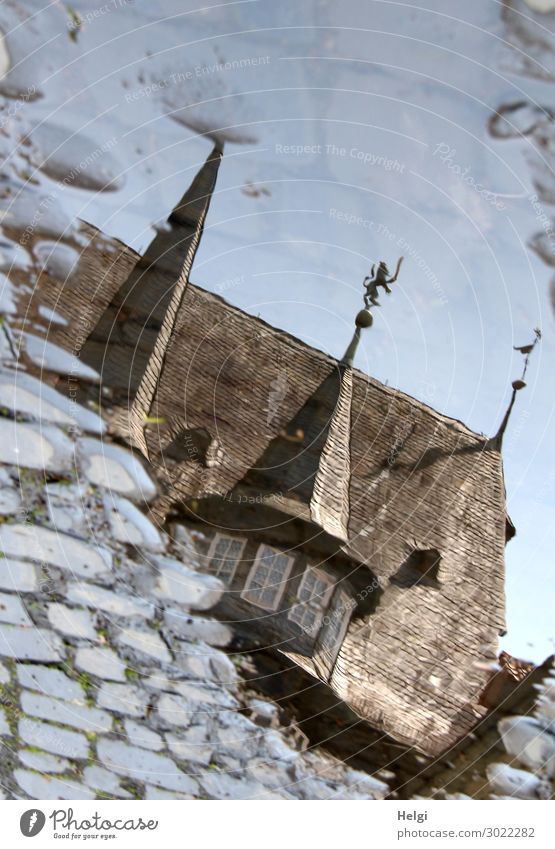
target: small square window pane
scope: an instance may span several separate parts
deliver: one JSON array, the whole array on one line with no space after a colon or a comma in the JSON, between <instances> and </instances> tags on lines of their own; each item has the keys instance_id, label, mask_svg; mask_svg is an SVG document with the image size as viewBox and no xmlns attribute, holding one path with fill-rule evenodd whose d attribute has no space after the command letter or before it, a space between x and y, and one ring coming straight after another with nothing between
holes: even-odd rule
<instances>
[{"instance_id":1,"label":"small square window pane","mask_svg":"<svg viewBox=\"0 0 555 849\"><path fill-rule=\"evenodd\" d=\"M241 559L246 542L246 540L217 534L212 543L209 553L209 558L208 569L210 573L221 578L229 583L233 579L237 566Z\"/></svg>"},{"instance_id":2,"label":"small square window pane","mask_svg":"<svg viewBox=\"0 0 555 849\"><path fill-rule=\"evenodd\" d=\"M245 588L242 594L242 598L267 610L276 610L283 594L285 588L285 584L291 570L293 562L292 558L266 545L261 545L258 550L256 559L249 574Z\"/></svg>"},{"instance_id":3,"label":"small square window pane","mask_svg":"<svg viewBox=\"0 0 555 849\"><path fill-rule=\"evenodd\" d=\"M299 601L311 604L322 608L326 607L334 587L334 581L332 577L321 571L309 567L305 570L298 589L297 596Z\"/></svg>"},{"instance_id":4,"label":"small square window pane","mask_svg":"<svg viewBox=\"0 0 555 849\"><path fill-rule=\"evenodd\" d=\"M292 607L288 613L288 618L296 624L311 637L316 637L323 615L322 611L318 609L305 604L297 604Z\"/></svg>"}]
</instances>

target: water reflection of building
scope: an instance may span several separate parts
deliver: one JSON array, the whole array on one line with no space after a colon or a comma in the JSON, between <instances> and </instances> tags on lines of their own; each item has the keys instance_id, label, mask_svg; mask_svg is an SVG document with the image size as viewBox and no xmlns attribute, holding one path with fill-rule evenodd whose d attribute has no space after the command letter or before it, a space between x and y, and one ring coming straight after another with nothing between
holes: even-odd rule
<instances>
[{"instance_id":1,"label":"water reflection of building","mask_svg":"<svg viewBox=\"0 0 555 849\"><path fill-rule=\"evenodd\" d=\"M160 517L169 515L192 532L200 567L221 577L230 589L215 614L232 621L243 639L286 655L327 685L357 713L394 738L432 755L446 749L475 725L484 710L478 703L497 653L497 639L504 626L504 548L508 527L499 442L475 434L461 424L353 369L348 359L340 363L187 281L222 158L216 147L143 258L87 227L91 239L63 304L68 325L56 330L53 340L73 349L85 314L91 329L80 352L83 361L103 373L104 389L98 397L116 433L136 446L156 467L163 494L154 508ZM286 369L287 384L270 416L271 396ZM63 303L54 287L58 311Z\"/></svg>"}]
</instances>

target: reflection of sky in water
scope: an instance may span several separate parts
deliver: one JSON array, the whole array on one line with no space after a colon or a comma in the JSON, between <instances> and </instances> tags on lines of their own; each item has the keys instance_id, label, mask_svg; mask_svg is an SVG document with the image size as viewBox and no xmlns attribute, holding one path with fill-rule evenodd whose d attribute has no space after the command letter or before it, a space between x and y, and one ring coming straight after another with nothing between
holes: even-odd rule
<instances>
[{"instance_id":1,"label":"reflection of sky in water","mask_svg":"<svg viewBox=\"0 0 555 849\"><path fill-rule=\"evenodd\" d=\"M191 5L166 0L163 14L153 5L112 0L104 6L73 0L84 22L71 39L64 7L31 2L1 8L0 17L13 70L0 84L5 98L0 149L7 156L13 139L27 135L31 143L10 154L4 170L14 179L39 181L26 187L11 213L30 217L28 192L52 193L51 228L59 232L77 215L142 250L151 238L151 224L164 218L207 154L211 143L189 128L227 127L227 137L248 143L229 144L192 279L239 306L329 352L340 356L350 338L353 317L361 303L361 282L373 261L384 258L392 269L400 253L406 255L399 282L361 343L357 366L489 435L496 431L508 401L510 381L520 373L521 359L511 346L531 340L533 326L541 325L545 337L529 368L529 386L520 395L506 439L505 456L509 510L519 533L507 548L509 651L541 661L552 649L555 590L551 579L555 490L555 449L551 434L553 339L547 266L526 246L550 208L530 203L534 179L551 181L549 144L539 147L532 138L498 140L488 134L488 118L503 104L530 100L554 107L551 35L537 26L553 27L551 15L527 20L525 4L509 4L501 21L499 3L462 4L433 0L430 12L391 2L239 2L191 13ZM515 18L542 38L527 45L528 59L513 32ZM85 170L63 186L64 169L78 168L87 151L96 153ZM34 169L48 155L47 175ZM111 191L95 192L108 181Z\"/></svg>"}]
</instances>

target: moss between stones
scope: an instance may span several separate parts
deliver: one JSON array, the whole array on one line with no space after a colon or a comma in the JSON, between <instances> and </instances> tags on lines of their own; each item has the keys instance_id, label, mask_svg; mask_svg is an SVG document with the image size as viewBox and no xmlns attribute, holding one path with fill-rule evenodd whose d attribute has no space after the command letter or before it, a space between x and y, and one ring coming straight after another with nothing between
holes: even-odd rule
<instances>
[{"instance_id":1,"label":"moss between stones","mask_svg":"<svg viewBox=\"0 0 555 849\"><path fill-rule=\"evenodd\" d=\"M89 706L96 706L96 701L94 695L96 688L92 682L90 676L85 672L79 672L74 675L75 679L81 686L85 692L85 703Z\"/></svg>"},{"instance_id":2,"label":"moss between stones","mask_svg":"<svg viewBox=\"0 0 555 849\"><path fill-rule=\"evenodd\" d=\"M22 712L19 703L19 690L13 682L0 685L0 705L4 710L12 737L17 735L17 730L18 722Z\"/></svg>"},{"instance_id":3,"label":"moss between stones","mask_svg":"<svg viewBox=\"0 0 555 849\"><path fill-rule=\"evenodd\" d=\"M121 779L120 782L120 786L125 790L131 794L134 798L140 800L144 800L145 796L144 787L137 782L130 779Z\"/></svg>"},{"instance_id":4,"label":"moss between stones","mask_svg":"<svg viewBox=\"0 0 555 849\"><path fill-rule=\"evenodd\" d=\"M105 791L95 789L96 797L97 799L102 800L113 800L114 796Z\"/></svg>"}]
</instances>

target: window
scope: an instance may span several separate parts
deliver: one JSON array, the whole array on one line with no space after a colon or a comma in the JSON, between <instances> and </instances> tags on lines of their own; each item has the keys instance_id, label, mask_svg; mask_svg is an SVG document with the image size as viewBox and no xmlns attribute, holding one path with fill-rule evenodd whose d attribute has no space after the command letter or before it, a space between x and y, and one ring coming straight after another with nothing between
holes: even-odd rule
<instances>
[{"instance_id":1,"label":"window","mask_svg":"<svg viewBox=\"0 0 555 849\"><path fill-rule=\"evenodd\" d=\"M276 610L284 591L285 584L293 565L293 558L278 550L264 544L259 546L255 561L249 573L245 587L241 595L242 598L266 610Z\"/></svg>"},{"instance_id":2,"label":"window","mask_svg":"<svg viewBox=\"0 0 555 849\"><path fill-rule=\"evenodd\" d=\"M229 583L233 580L237 567L242 557L246 542L244 539L216 534L211 544L208 555L208 569L210 573Z\"/></svg>"},{"instance_id":3,"label":"window","mask_svg":"<svg viewBox=\"0 0 555 849\"><path fill-rule=\"evenodd\" d=\"M318 636L313 659L317 670L325 679L329 680L338 653L344 638L352 612L356 605L354 599L344 590L340 589L335 597L331 608L326 615Z\"/></svg>"},{"instance_id":4,"label":"window","mask_svg":"<svg viewBox=\"0 0 555 849\"><path fill-rule=\"evenodd\" d=\"M297 624L303 630L312 636L316 636L326 608L334 588L334 580L324 572L313 568L308 568L304 573L299 586L297 597L300 603L293 606L288 613L288 618Z\"/></svg>"},{"instance_id":5,"label":"window","mask_svg":"<svg viewBox=\"0 0 555 849\"><path fill-rule=\"evenodd\" d=\"M316 606L305 604L294 604L288 612L288 618L295 623L310 636L315 637L318 631L323 617L323 611Z\"/></svg>"},{"instance_id":6,"label":"window","mask_svg":"<svg viewBox=\"0 0 555 849\"><path fill-rule=\"evenodd\" d=\"M307 568L302 577L297 594L299 601L309 603L313 603L321 607L326 607L334 587L334 579L326 573L314 568Z\"/></svg>"}]
</instances>

